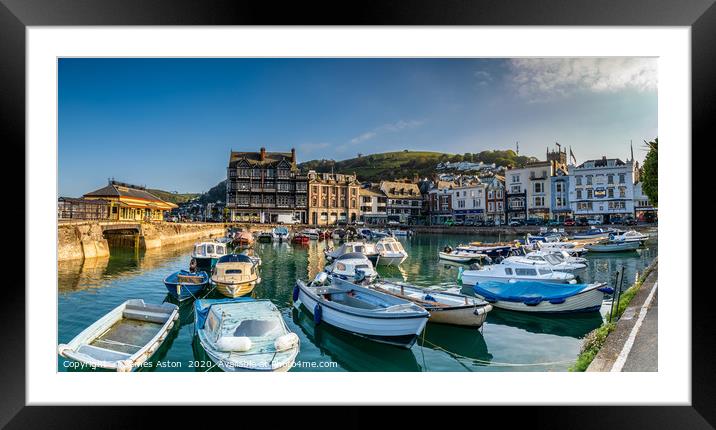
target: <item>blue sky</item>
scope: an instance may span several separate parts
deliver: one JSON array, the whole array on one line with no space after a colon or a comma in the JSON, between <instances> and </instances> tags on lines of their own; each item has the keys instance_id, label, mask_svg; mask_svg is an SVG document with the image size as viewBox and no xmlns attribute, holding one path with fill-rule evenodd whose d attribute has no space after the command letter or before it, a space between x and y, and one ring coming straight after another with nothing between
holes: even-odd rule
<instances>
[{"instance_id":1,"label":"blue sky","mask_svg":"<svg viewBox=\"0 0 716 430\"><path fill-rule=\"evenodd\" d=\"M288 151L295 146L299 162L320 158L346 159L362 154L408 149L460 153L513 148L518 140L521 154L544 158L546 147L557 141L564 147L571 146L579 162L604 155L625 159L629 153L629 141L633 140L636 160L644 160L643 141L657 137L656 59L634 58L580 59L59 59L59 114L59 194L76 197L105 185L108 177L170 191L203 192L225 178L229 151L238 150Z\"/></svg>"}]
</instances>

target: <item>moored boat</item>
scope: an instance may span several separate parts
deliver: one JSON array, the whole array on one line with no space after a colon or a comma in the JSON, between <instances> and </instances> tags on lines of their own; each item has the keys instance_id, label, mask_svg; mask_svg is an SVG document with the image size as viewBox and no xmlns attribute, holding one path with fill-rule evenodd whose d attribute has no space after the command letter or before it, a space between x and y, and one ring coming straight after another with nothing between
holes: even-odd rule
<instances>
[{"instance_id":1,"label":"moored boat","mask_svg":"<svg viewBox=\"0 0 716 430\"><path fill-rule=\"evenodd\" d=\"M529 265L533 265L539 267L548 267L557 271L572 271L586 268L586 264L582 263L566 261L553 255L545 253L540 253L540 254L532 252L524 256L512 256L505 259L503 263L511 262Z\"/></svg>"},{"instance_id":2,"label":"moored boat","mask_svg":"<svg viewBox=\"0 0 716 430\"><path fill-rule=\"evenodd\" d=\"M300 232L303 235L308 236L310 240L318 240L320 237L320 231L317 229L305 229Z\"/></svg>"},{"instance_id":3,"label":"moored boat","mask_svg":"<svg viewBox=\"0 0 716 430\"><path fill-rule=\"evenodd\" d=\"M166 339L178 318L178 306L170 303L155 305L146 304L142 299L130 299L115 308L88 327L66 344L58 344L58 352L61 356L81 363L91 368L98 368L126 372L136 370L154 354Z\"/></svg>"},{"instance_id":4,"label":"moored boat","mask_svg":"<svg viewBox=\"0 0 716 430\"><path fill-rule=\"evenodd\" d=\"M246 255L240 254L229 254L220 258L213 270L211 280L215 285L217 290L225 296L233 298L249 294L260 281L258 265Z\"/></svg>"},{"instance_id":5,"label":"moored boat","mask_svg":"<svg viewBox=\"0 0 716 430\"><path fill-rule=\"evenodd\" d=\"M572 239L598 239L607 238L610 234L610 232L601 228L592 227L585 231L579 232L574 235Z\"/></svg>"},{"instance_id":6,"label":"moored boat","mask_svg":"<svg viewBox=\"0 0 716 430\"><path fill-rule=\"evenodd\" d=\"M213 362L224 371L287 371L291 368L300 349L300 341L297 335L289 330L276 306L269 300L256 300L249 298L237 298L239 299L197 300L195 304L195 331L201 345Z\"/></svg>"},{"instance_id":7,"label":"moored boat","mask_svg":"<svg viewBox=\"0 0 716 430\"><path fill-rule=\"evenodd\" d=\"M279 242L286 242L289 240L290 236L289 230L284 226L278 226L274 228L273 228L272 232L276 237Z\"/></svg>"},{"instance_id":8,"label":"moored boat","mask_svg":"<svg viewBox=\"0 0 716 430\"><path fill-rule=\"evenodd\" d=\"M164 283L170 295L177 300L182 301L190 298L194 298L209 284L209 277L207 273L203 271L197 272L192 272L184 270L179 271L174 273L165 278Z\"/></svg>"},{"instance_id":9,"label":"moored boat","mask_svg":"<svg viewBox=\"0 0 716 430\"><path fill-rule=\"evenodd\" d=\"M609 236L609 240L613 242L637 242L643 245L649 238L649 235L638 232L634 230L630 230L625 232L617 234L613 234Z\"/></svg>"},{"instance_id":10,"label":"moored boat","mask_svg":"<svg viewBox=\"0 0 716 430\"><path fill-rule=\"evenodd\" d=\"M242 231L235 234L233 240L234 247L244 247L251 246L254 242L254 237L250 232L246 231Z\"/></svg>"},{"instance_id":11,"label":"moored boat","mask_svg":"<svg viewBox=\"0 0 716 430\"><path fill-rule=\"evenodd\" d=\"M292 243L297 244L308 244L310 241L310 237L304 234L300 233L295 233L297 234L294 234L291 240Z\"/></svg>"},{"instance_id":12,"label":"moored boat","mask_svg":"<svg viewBox=\"0 0 716 430\"><path fill-rule=\"evenodd\" d=\"M483 253L466 246L459 246L455 249L447 245L443 250L438 252L439 258L445 260L464 264L476 261L480 261L487 258L487 255Z\"/></svg>"},{"instance_id":13,"label":"moored boat","mask_svg":"<svg viewBox=\"0 0 716 430\"><path fill-rule=\"evenodd\" d=\"M408 258L408 254L399 241L392 237L381 238L376 244L375 248L378 253L377 265L394 266L398 266L404 262Z\"/></svg>"},{"instance_id":14,"label":"moored boat","mask_svg":"<svg viewBox=\"0 0 716 430\"><path fill-rule=\"evenodd\" d=\"M585 248L591 252L597 252L601 253L606 252L624 252L633 251L637 250L640 246L640 242L637 241L633 242L611 242L602 242L590 244L585 245Z\"/></svg>"},{"instance_id":15,"label":"moored boat","mask_svg":"<svg viewBox=\"0 0 716 430\"><path fill-rule=\"evenodd\" d=\"M489 282L480 282L473 287L475 295L491 303L498 308L516 311L546 313L587 312L600 310L605 294L610 294L614 291L603 283L583 284L561 284L527 281L520 281L511 283Z\"/></svg>"},{"instance_id":16,"label":"moored boat","mask_svg":"<svg viewBox=\"0 0 716 430\"><path fill-rule=\"evenodd\" d=\"M369 288L396 296L413 302L427 310L430 314L429 322L456 325L478 327L484 323L488 312L492 310L492 306L486 302L463 294L446 292L384 281L379 281L369 285Z\"/></svg>"},{"instance_id":17,"label":"moored boat","mask_svg":"<svg viewBox=\"0 0 716 430\"><path fill-rule=\"evenodd\" d=\"M570 273L559 271L554 271L548 267L537 267L533 265L507 261L500 264L484 267L474 270L464 270L462 267L458 269L458 278L464 285L474 285L481 282L487 282L492 281L505 283L519 281L538 281L552 283L576 283L576 276Z\"/></svg>"},{"instance_id":18,"label":"moored boat","mask_svg":"<svg viewBox=\"0 0 716 430\"><path fill-rule=\"evenodd\" d=\"M278 235L276 235L273 230L269 231L264 231L259 233L258 236L258 241L261 242L269 242L278 241Z\"/></svg>"},{"instance_id":19,"label":"moored boat","mask_svg":"<svg viewBox=\"0 0 716 430\"><path fill-rule=\"evenodd\" d=\"M373 263L377 262L378 256L379 255L374 244L369 242L357 241L346 242L336 249L328 247L324 250L325 257L330 260L337 258L344 254L357 252L363 254Z\"/></svg>"},{"instance_id":20,"label":"moored boat","mask_svg":"<svg viewBox=\"0 0 716 430\"><path fill-rule=\"evenodd\" d=\"M379 342L407 348L413 345L417 337L423 330L430 314L424 309L412 302L339 279L329 277L324 273L319 273L315 279L307 284L298 279L293 292L295 306L301 305L313 316L315 323L325 323L354 334Z\"/></svg>"},{"instance_id":21,"label":"moored boat","mask_svg":"<svg viewBox=\"0 0 716 430\"><path fill-rule=\"evenodd\" d=\"M208 270L210 271L215 265L219 258L227 254L227 248L226 244L214 242L200 242L195 244L192 252L191 257L195 262L196 269Z\"/></svg>"},{"instance_id":22,"label":"moored boat","mask_svg":"<svg viewBox=\"0 0 716 430\"><path fill-rule=\"evenodd\" d=\"M353 280L357 282L364 282L369 283L376 279L378 275L369 259L360 253L346 253L335 259L323 271L331 276L346 280Z\"/></svg>"}]
</instances>

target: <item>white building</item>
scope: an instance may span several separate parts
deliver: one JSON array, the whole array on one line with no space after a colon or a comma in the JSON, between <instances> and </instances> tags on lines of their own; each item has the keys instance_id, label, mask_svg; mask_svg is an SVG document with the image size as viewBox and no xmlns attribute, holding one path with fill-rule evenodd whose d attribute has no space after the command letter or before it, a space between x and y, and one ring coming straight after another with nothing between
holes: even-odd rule
<instances>
[{"instance_id":1,"label":"white building","mask_svg":"<svg viewBox=\"0 0 716 430\"><path fill-rule=\"evenodd\" d=\"M621 217L634 214L634 160L625 162L620 159L609 159L603 157L598 160L589 160L577 166L570 165L569 170L571 177L569 184L569 201L575 218L591 218L607 223L612 215Z\"/></svg>"},{"instance_id":2,"label":"white building","mask_svg":"<svg viewBox=\"0 0 716 430\"><path fill-rule=\"evenodd\" d=\"M452 190L451 199L453 217L455 221L480 220L484 220L485 216L486 203L485 194L485 185L480 182L466 186L457 187Z\"/></svg>"},{"instance_id":3,"label":"white building","mask_svg":"<svg viewBox=\"0 0 716 430\"><path fill-rule=\"evenodd\" d=\"M511 169L507 170L505 178L506 182L505 185L508 195L516 195L527 192L524 198L527 211L526 212L528 218L534 218L549 219L550 215L551 195L551 177L554 172L554 163L551 161L528 163L525 167L517 169ZM513 197L512 205L512 209L517 209L518 203ZM509 219L522 218L518 216L513 216Z\"/></svg>"},{"instance_id":4,"label":"white building","mask_svg":"<svg viewBox=\"0 0 716 430\"><path fill-rule=\"evenodd\" d=\"M360 220L368 224L385 224L387 221L387 196L382 192L378 186L372 186L369 188L362 188L359 190L360 202Z\"/></svg>"},{"instance_id":5,"label":"white building","mask_svg":"<svg viewBox=\"0 0 716 430\"><path fill-rule=\"evenodd\" d=\"M656 214L657 210L649 200L648 196L643 193L643 182L639 181L634 186L634 215L638 220L643 220L645 215L648 213Z\"/></svg>"}]
</instances>

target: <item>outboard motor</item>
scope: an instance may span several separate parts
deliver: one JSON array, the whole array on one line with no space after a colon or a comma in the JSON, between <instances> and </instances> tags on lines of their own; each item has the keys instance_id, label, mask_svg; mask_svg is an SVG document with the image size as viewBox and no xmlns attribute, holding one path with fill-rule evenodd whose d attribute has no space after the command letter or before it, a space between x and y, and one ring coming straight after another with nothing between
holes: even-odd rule
<instances>
[{"instance_id":1,"label":"outboard motor","mask_svg":"<svg viewBox=\"0 0 716 430\"><path fill-rule=\"evenodd\" d=\"M468 267L472 270L480 270L482 268L480 264L476 263L473 263Z\"/></svg>"},{"instance_id":2,"label":"outboard motor","mask_svg":"<svg viewBox=\"0 0 716 430\"><path fill-rule=\"evenodd\" d=\"M493 264L493 259L490 257L486 255L484 259L484 261L488 264Z\"/></svg>"},{"instance_id":3,"label":"outboard motor","mask_svg":"<svg viewBox=\"0 0 716 430\"><path fill-rule=\"evenodd\" d=\"M328 279L328 275L327 273L322 271L317 274L313 281L314 286L315 285L323 285Z\"/></svg>"},{"instance_id":4,"label":"outboard motor","mask_svg":"<svg viewBox=\"0 0 716 430\"><path fill-rule=\"evenodd\" d=\"M447 246L442 250L446 253L448 253L452 252L453 249L448 245L449 246Z\"/></svg>"},{"instance_id":5,"label":"outboard motor","mask_svg":"<svg viewBox=\"0 0 716 430\"><path fill-rule=\"evenodd\" d=\"M366 277L365 271L362 269L356 269L355 272L354 279L356 283L360 283L364 281Z\"/></svg>"},{"instance_id":6,"label":"outboard motor","mask_svg":"<svg viewBox=\"0 0 716 430\"><path fill-rule=\"evenodd\" d=\"M495 264L497 264L501 263L504 259L502 256L498 256L493 260Z\"/></svg>"},{"instance_id":7,"label":"outboard motor","mask_svg":"<svg viewBox=\"0 0 716 430\"><path fill-rule=\"evenodd\" d=\"M197 269L197 262L195 258L192 258L190 261L189 270L191 273L195 273Z\"/></svg>"}]
</instances>

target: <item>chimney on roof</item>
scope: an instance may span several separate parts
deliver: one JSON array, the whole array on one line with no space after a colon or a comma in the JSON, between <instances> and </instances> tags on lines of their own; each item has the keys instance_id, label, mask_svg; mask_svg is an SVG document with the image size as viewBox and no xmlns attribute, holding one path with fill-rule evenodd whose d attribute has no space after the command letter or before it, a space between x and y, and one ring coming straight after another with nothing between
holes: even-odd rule
<instances>
[{"instance_id":1,"label":"chimney on roof","mask_svg":"<svg viewBox=\"0 0 716 430\"><path fill-rule=\"evenodd\" d=\"M296 161L296 153L295 148L291 148L291 163L295 163Z\"/></svg>"},{"instance_id":2,"label":"chimney on roof","mask_svg":"<svg viewBox=\"0 0 716 430\"><path fill-rule=\"evenodd\" d=\"M602 160L606 160L607 158L607 157L603 155L602 158Z\"/></svg>"},{"instance_id":3,"label":"chimney on roof","mask_svg":"<svg viewBox=\"0 0 716 430\"><path fill-rule=\"evenodd\" d=\"M264 161L266 156L266 151L265 147L261 147L260 150L260 154L259 159L260 161Z\"/></svg>"}]
</instances>

